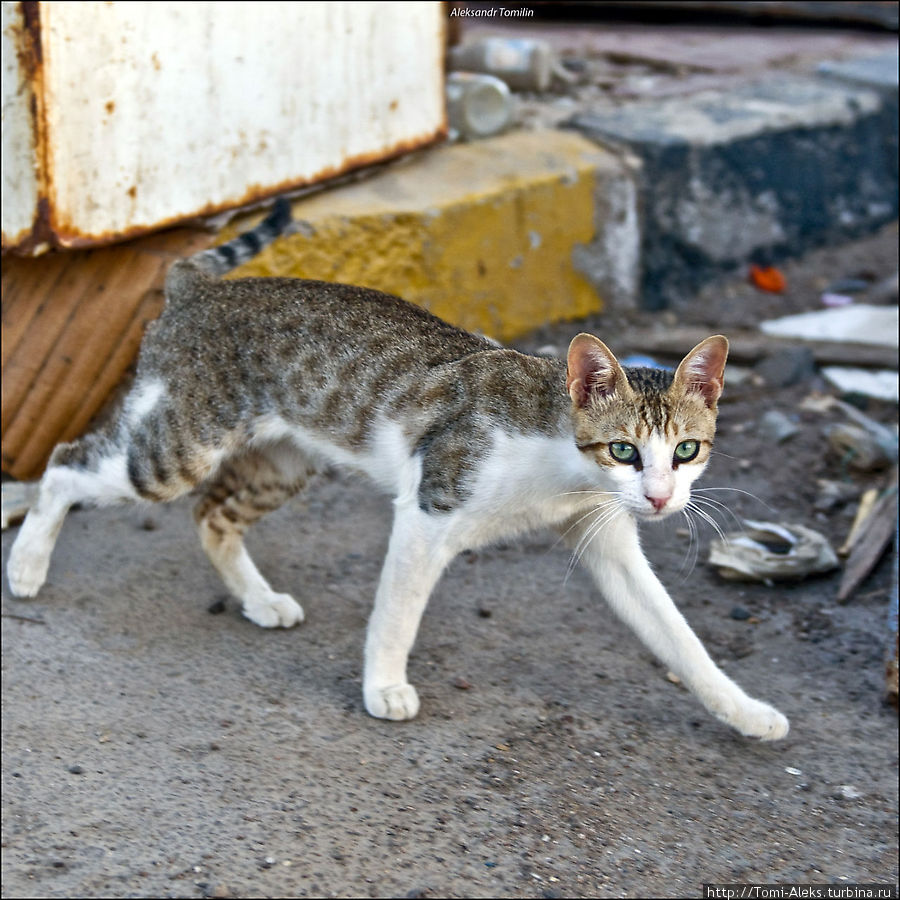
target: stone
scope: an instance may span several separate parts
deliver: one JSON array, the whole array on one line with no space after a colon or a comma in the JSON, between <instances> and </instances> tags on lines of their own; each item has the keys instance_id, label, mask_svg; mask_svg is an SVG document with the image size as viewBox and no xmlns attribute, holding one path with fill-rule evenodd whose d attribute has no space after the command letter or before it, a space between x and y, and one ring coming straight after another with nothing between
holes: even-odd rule
<instances>
[{"instance_id":1,"label":"stone","mask_svg":"<svg viewBox=\"0 0 900 900\"><path fill-rule=\"evenodd\" d=\"M777 260L821 244L834 243L864 234L897 217L898 137L896 90L861 88L830 78L781 75L766 77L723 90L706 90L687 96L640 102L576 114L566 125L603 144L616 146L642 159L639 204L644 216L642 254L642 294L645 307L659 310L677 299L688 299L703 283L761 256Z\"/></svg>"}]
</instances>

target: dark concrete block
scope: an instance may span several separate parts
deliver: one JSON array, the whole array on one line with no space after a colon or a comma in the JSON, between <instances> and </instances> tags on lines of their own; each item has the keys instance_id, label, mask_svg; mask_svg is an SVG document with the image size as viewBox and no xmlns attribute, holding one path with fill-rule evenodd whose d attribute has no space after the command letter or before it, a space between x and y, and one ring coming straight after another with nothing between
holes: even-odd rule
<instances>
[{"instance_id":1,"label":"dark concrete block","mask_svg":"<svg viewBox=\"0 0 900 900\"><path fill-rule=\"evenodd\" d=\"M641 157L640 197L644 217L642 298L644 307L658 310L678 298L690 297L708 279L753 260L776 261L815 246L842 241L870 231L897 217L898 161L897 92L889 89L865 90L832 79L785 76L750 83L729 91L717 91L577 115L567 124L599 142L624 148Z\"/></svg>"}]
</instances>

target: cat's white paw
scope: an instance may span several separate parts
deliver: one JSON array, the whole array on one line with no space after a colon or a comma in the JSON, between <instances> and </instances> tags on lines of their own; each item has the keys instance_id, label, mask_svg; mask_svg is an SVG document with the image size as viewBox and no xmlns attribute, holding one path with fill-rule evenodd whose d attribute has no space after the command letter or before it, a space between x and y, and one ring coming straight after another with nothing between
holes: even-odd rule
<instances>
[{"instance_id":1,"label":"cat's white paw","mask_svg":"<svg viewBox=\"0 0 900 900\"><path fill-rule=\"evenodd\" d=\"M724 720L747 737L756 738L762 741L772 741L782 739L789 733L789 720L777 710L767 704L750 699L739 707L736 713Z\"/></svg>"},{"instance_id":2,"label":"cat's white paw","mask_svg":"<svg viewBox=\"0 0 900 900\"><path fill-rule=\"evenodd\" d=\"M249 620L262 627L267 628L281 627L286 628L292 627L304 621L304 613L302 608L288 593L273 593L262 599L258 599L251 602L244 601L243 613Z\"/></svg>"},{"instance_id":3,"label":"cat's white paw","mask_svg":"<svg viewBox=\"0 0 900 900\"><path fill-rule=\"evenodd\" d=\"M398 721L413 719L417 715L419 708L419 700L415 687L406 683L384 687L370 688L364 688L364 701L367 712L374 717Z\"/></svg>"},{"instance_id":4,"label":"cat's white paw","mask_svg":"<svg viewBox=\"0 0 900 900\"><path fill-rule=\"evenodd\" d=\"M12 548L7 566L7 576L11 591L16 597L35 597L46 580L50 558L48 553L27 546L18 538Z\"/></svg>"}]
</instances>

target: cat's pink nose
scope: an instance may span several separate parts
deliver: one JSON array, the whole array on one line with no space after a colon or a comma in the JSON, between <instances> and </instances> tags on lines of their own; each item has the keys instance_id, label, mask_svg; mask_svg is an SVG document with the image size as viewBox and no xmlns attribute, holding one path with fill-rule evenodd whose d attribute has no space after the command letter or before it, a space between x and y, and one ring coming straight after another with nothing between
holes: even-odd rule
<instances>
[{"instance_id":1,"label":"cat's pink nose","mask_svg":"<svg viewBox=\"0 0 900 900\"><path fill-rule=\"evenodd\" d=\"M653 496L645 493L645 498L651 503L657 512L661 511L671 498L671 494L660 496Z\"/></svg>"}]
</instances>

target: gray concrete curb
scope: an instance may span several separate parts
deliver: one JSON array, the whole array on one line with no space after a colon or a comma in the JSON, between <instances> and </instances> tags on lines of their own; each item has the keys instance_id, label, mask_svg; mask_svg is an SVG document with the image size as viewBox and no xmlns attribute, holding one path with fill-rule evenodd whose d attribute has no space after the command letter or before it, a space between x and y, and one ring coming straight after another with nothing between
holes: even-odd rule
<instances>
[{"instance_id":1,"label":"gray concrete curb","mask_svg":"<svg viewBox=\"0 0 900 900\"><path fill-rule=\"evenodd\" d=\"M820 65L817 76L770 75L729 90L701 92L690 96L630 104L616 109L579 113L565 124L599 143L639 157L643 164L636 178L642 233L639 302L645 308L658 309L689 296L715 276L750 262L771 263L817 246L833 244L868 233L898 216L898 119L897 52L876 57Z\"/></svg>"}]
</instances>

